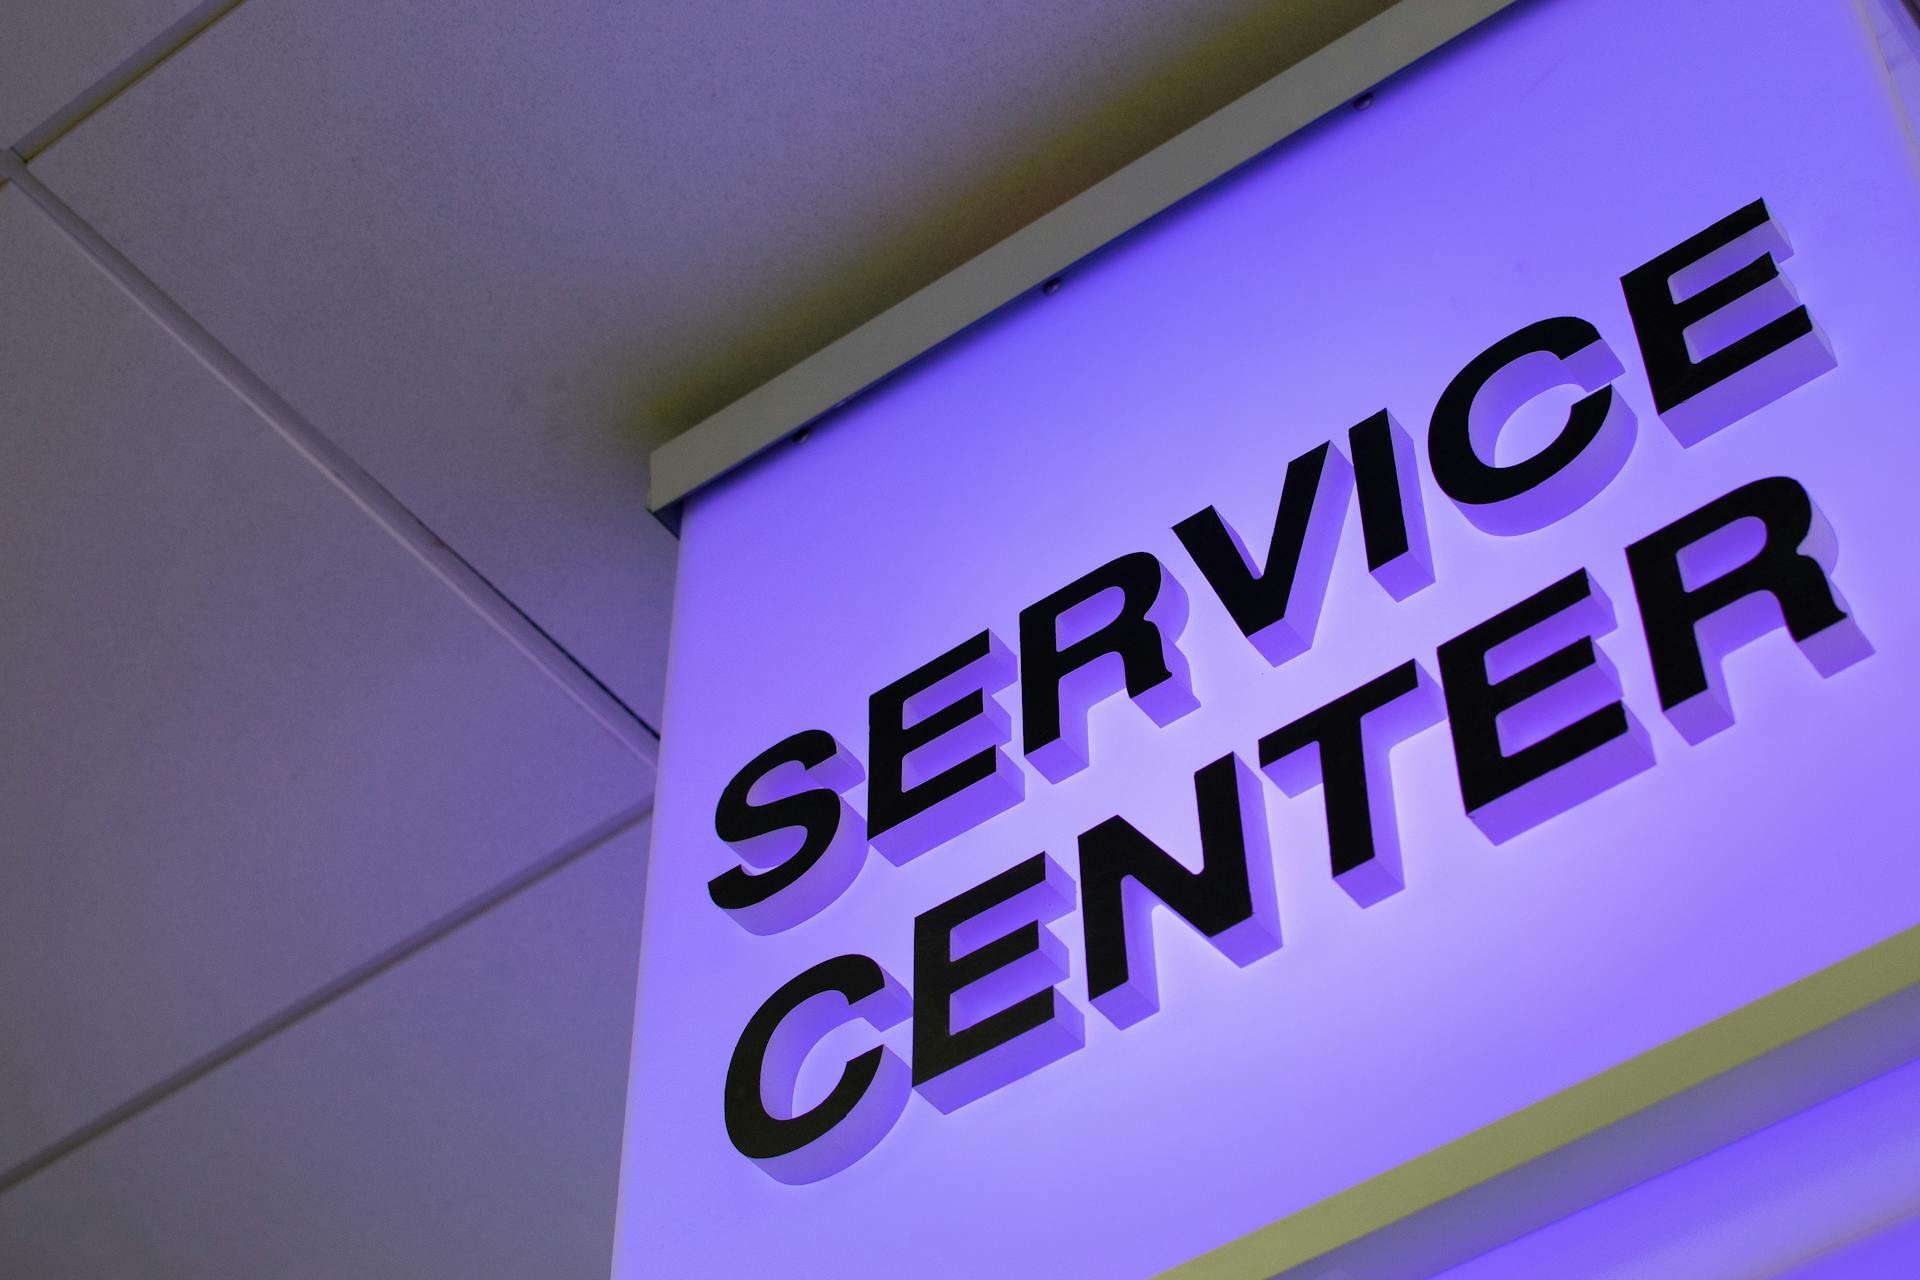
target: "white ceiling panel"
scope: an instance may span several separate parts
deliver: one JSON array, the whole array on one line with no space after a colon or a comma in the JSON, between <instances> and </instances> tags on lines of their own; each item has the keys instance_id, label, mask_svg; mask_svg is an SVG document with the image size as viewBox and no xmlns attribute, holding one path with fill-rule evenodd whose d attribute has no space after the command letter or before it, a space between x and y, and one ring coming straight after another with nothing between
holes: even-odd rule
<instances>
[{"instance_id":1,"label":"white ceiling panel","mask_svg":"<svg viewBox=\"0 0 1920 1280\"><path fill-rule=\"evenodd\" d=\"M52 148L35 171L650 721L658 721L673 546L644 510L646 455L658 444L1385 6L1385 0L998 1L966 6L872 1L832 6L590 0L481 8L439 0L251 0Z\"/></svg>"},{"instance_id":2,"label":"white ceiling panel","mask_svg":"<svg viewBox=\"0 0 1920 1280\"><path fill-rule=\"evenodd\" d=\"M196 7L195 0L8 0L0 6L0 145L11 145L26 136L111 70Z\"/></svg>"},{"instance_id":3,"label":"white ceiling panel","mask_svg":"<svg viewBox=\"0 0 1920 1280\"><path fill-rule=\"evenodd\" d=\"M0 1197L0 1274L36 1280L240 1280L603 1280L608 1273L645 846L644 828L604 846Z\"/></svg>"},{"instance_id":4,"label":"white ceiling panel","mask_svg":"<svg viewBox=\"0 0 1920 1280\"><path fill-rule=\"evenodd\" d=\"M0 189L0 648L0 1027L0 1171L19 1161L650 795L648 767L278 438L76 252L12 185Z\"/></svg>"}]
</instances>

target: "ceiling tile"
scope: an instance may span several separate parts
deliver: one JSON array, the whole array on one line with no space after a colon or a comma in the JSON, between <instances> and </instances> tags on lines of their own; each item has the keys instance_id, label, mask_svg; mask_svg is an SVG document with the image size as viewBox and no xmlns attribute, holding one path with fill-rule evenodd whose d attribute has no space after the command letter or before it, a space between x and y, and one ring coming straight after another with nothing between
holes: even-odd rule
<instances>
[{"instance_id":1,"label":"ceiling tile","mask_svg":"<svg viewBox=\"0 0 1920 1280\"><path fill-rule=\"evenodd\" d=\"M1379 10L1388 0L1159 0L998 0L966 5L866 0L840 5L579 0L480 9L443 0L251 0L51 150L35 169L172 294L649 719L658 720L672 546L643 510L647 455L653 447Z\"/></svg>"},{"instance_id":2,"label":"ceiling tile","mask_svg":"<svg viewBox=\"0 0 1920 1280\"><path fill-rule=\"evenodd\" d=\"M276 1280L529 1280L606 1280L610 1259L646 836L642 829L605 845L0 1197L0 1273L43 1280L203 1280L207 1277L272 1277Z\"/></svg>"},{"instance_id":3,"label":"ceiling tile","mask_svg":"<svg viewBox=\"0 0 1920 1280\"><path fill-rule=\"evenodd\" d=\"M651 794L649 770L199 366L71 247L15 187L0 188L0 546L1 650L0 839L0 1169L6 1168Z\"/></svg>"},{"instance_id":4,"label":"ceiling tile","mask_svg":"<svg viewBox=\"0 0 1920 1280\"><path fill-rule=\"evenodd\" d=\"M17 0L0 10L0 145L10 145L28 134L100 78L194 7L194 0L61 0L57 3Z\"/></svg>"}]
</instances>

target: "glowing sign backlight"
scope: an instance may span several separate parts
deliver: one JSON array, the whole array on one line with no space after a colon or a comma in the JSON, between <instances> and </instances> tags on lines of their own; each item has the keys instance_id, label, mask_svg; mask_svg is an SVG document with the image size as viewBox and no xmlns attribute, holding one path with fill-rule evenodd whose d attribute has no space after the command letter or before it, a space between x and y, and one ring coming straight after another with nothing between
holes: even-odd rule
<instances>
[{"instance_id":1,"label":"glowing sign backlight","mask_svg":"<svg viewBox=\"0 0 1920 1280\"><path fill-rule=\"evenodd\" d=\"M1846 3L1536 0L1396 79L1366 112L1323 122L857 402L832 424L698 494L687 507L643 960L615 1274L1141 1275L1170 1266L1449 1141L1920 922L1920 886L1901 733L1920 700L1911 546L1920 206L1911 148L1859 15Z\"/></svg>"}]
</instances>

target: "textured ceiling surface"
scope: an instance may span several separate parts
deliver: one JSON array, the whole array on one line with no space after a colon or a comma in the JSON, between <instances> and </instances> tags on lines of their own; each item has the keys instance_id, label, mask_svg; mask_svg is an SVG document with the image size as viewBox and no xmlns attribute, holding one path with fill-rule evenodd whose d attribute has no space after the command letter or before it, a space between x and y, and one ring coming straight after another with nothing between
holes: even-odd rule
<instances>
[{"instance_id":1,"label":"textured ceiling surface","mask_svg":"<svg viewBox=\"0 0 1920 1280\"><path fill-rule=\"evenodd\" d=\"M6 0L0 7L0 135L8 144L28 134L121 61L129 57L192 8L192 0Z\"/></svg>"},{"instance_id":2,"label":"textured ceiling surface","mask_svg":"<svg viewBox=\"0 0 1920 1280\"><path fill-rule=\"evenodd\" d=\"M1191 0L1130 5L1106 0L793 6L762 0L725 4L564 0L544 6L448 5L439 0L249 0L202 39L211 47L248 45L251 66L220 65L217 53L184 55L219 78L192 93L209 118L156 118L171 140L148 153L147 171L192 176L182 159L263 137L272 149L330 148L420 233L511 214L528 239L562 238L606 270L595 292L619 298L601 354L624 353L625 426L653 444L685 427L1381 10L1387 0ZM61 7L11 0L33 16L34 39L0 47L0 85L47 77L46 49L121 48L99 34L124 24L134 0L80 0ZM509 289L526 286L510 261L466 263ZM150 191L167 210L192 207L191 193ZM20 134L32 123L22 106L0 124ZM148 0L146 21L185 5ZM536 189L523 197L485 191L492 183ZM246 107L223 121L209 116L222 104ZM136 88L131 109L159 112ZM531 218L521 201L551 204ZM91 79L75 67L70 91Z\"/></svg>"}]
</instances>

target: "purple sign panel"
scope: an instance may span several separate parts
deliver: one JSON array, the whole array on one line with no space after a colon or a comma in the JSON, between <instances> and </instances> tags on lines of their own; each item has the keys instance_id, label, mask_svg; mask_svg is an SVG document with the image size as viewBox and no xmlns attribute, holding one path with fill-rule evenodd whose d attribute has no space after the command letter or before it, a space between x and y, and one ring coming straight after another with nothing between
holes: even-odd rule
<instances>
[{"instance_id":1,"label":"purple sign panel","mask_svg":"<svg viewBox=\"0 0 1920 1280\"><path fill-rule=\"evenodd\" d=\"M1914 148L1860 10L1840 0L1529 0L1167 214L852 404L832 422L696 495L685 517L623 1175L615 1275L1134 1276L1160 1271L1449 1142L1920 922L1906 722L1920 706L1920 609L1914 572L1920 210Z\"/></svg>"}]
</instances>

